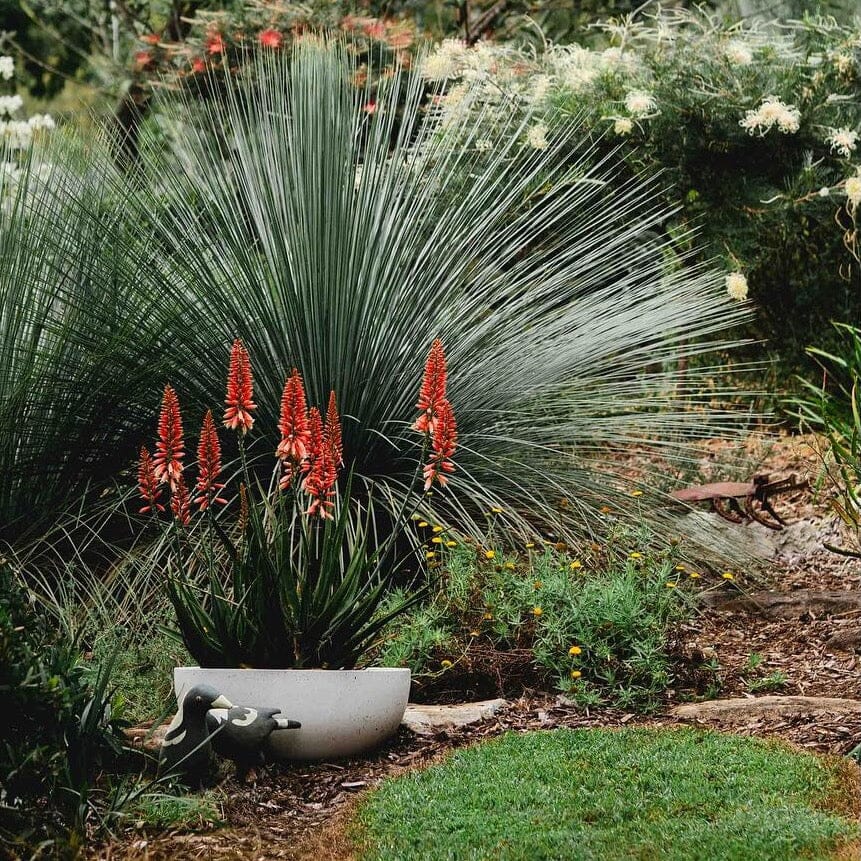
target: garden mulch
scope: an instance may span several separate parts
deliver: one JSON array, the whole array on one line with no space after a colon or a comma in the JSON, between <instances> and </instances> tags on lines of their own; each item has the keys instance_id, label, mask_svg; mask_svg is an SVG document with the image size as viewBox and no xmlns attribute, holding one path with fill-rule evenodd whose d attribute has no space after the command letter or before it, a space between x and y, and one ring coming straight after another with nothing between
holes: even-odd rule
<instances>
[{"instance_id":1,"label":"garden mulch","mask_svg":"<svg viewBox=\"0 0 861 861\"><path fill-rule=\"evenodd\" d=\"M673 705L705 694L720 698L775 694L838 697L861 701L861 675L857 653L829 647L834 635L861 625L861 612L831 613L803 612L799 618L767 619L754 612L706 608L676 631L674 647L679 668L677 687L669 693L666 709L655 715L638 715L610 709L584 710L555 695L527 689L502 712L478 724L425 738L404 728L378 752L360 759L266 769L252 786L239 784L231 776L221 784L223 826L179 833L129 831L121 839L93 850L91 858L148 861L163 859L316 859L350 857L339 826L358 796L387 777L430 764L452 750L510 731L520 732L565 727L681 726L684 722L668 713ZM823 541L838 542L842 537L833 525L828 487L816 496L802 493L780 501L779 508L792 523L786 531L771 533L758 525L737 528L764 530L772 544L773 558L766 572L737 572L734 585L718 588L748 592L765 589L792 594L800 590L857 592L861 583L861 561L838 556L822 548ZM800 711L789 715L753 713L731 723L710 722L715 728L747 735L780 738L812 751L845 755L861 741L861 712ZM793 472L816 479L821 462L814 439L807 437L785 437L763 449L750 442L750 460L756 471L781 476ZM706 447L701 471L708 477L710 467L719 477L723 450L716 442ZM496 695L491 677L481 695ZM707 666L715 658L720 667L716 672ZM762 687L767 678L775 687Z\"/></svg>"}]
</instances>

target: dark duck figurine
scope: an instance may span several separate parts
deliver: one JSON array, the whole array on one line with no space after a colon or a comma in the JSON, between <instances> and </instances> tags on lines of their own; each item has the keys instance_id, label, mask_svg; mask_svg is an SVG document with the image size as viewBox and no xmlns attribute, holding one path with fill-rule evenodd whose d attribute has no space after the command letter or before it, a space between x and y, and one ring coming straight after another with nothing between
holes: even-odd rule
<instances>
[{"instance_id":1,"label":"dark duck figurine","mask_svg":"<svg viewBox=\"0 0 861 861\"><path fill-rule=\"evenodd\" d=\"M233 761L237 767L237 776L243 781L255 767L262 764L265 760L263 748L271 733L277 730L296 729L301 728L301 723L280 716L278 709L272 708L235 706L230 708L216 707L207 712L206 721L213 749L217 754Z\"/></svg>"},{"instance_id":2,"label":"dark duck figurine","mask_svg":"<svg viewBox=\"0 0 861 861\"><path fill-rule=\"evenodd\" d=\"M159 773L164 774L172 773L189 783L199 783L206 778L210 770L212 752L207 725L207 714L210 709L232 709L232 703L215 689L204 685L192 687L184 696L178 711L169 725L162 744L159 760Z\"/></svg>"}]
</instances>

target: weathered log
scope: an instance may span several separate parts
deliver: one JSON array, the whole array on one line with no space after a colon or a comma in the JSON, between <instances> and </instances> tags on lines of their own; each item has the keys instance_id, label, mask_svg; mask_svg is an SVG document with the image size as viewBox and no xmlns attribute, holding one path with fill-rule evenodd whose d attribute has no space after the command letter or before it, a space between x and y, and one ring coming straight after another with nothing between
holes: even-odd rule
<instances>
[{"instance_id":1,"label":"weathered log","mask_svg":"<svg viewBox=\"0 0 861 861\"><path fill-rule=\"evenodd\" d=\"M818 591L802 589L791 592L780 592L764 591L748 594L726 591L713 591L700 593L698 600L704 606L724 612L741 612L761 615L767 619L786 620L797 619L807 615L814 617L837 615L861 610L861 591Z\"/></svg>"},{"instance_id":2,"label":"weathered log","mask_svg":"<svg viewBox=\"0 0 861 861\"><path fill-rule=\"evenodd\" d=\"M823 713L832 714L861 714L861 700L832 697L786 696L762 696L724 699L678 705L671 709L670 714L678 718L703 722L716 722L738 723L757 718L779 717L784 718Z\"/></svg>"}]
</instances>

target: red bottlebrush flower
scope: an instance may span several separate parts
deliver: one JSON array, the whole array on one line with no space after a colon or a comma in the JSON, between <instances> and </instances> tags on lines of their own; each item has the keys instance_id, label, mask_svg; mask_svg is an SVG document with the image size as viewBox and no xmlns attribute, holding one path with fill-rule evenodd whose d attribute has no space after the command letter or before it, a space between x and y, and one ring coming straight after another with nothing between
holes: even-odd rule
<instances>
[{"instance_id":1,"label":"red bottlebrush flower","mask_svg":"<svg viewBox=\"0 0 861 861\"><path fill-rule=\"evenodd\" d=\"M140 513L157 512L163 512L165 507L158 502L161 492L150 453L146 447L142 446L140 453L140 459L138 469L138 483L140 494L146 505L140 509Z\"/></svg>"},{"instance_id":2,"label":"red bottlebrush flower","mask_svg":"<svg viewBox=\"0 0 861 861\"><path fill-rule=\"evenodd\" d=\"M176 521L185 526L189 525L191 516L190 507L190 497L189 492L182 474L181 473L176 484L172 489L172 493L170 502L171 510Z\"/></svg>"},{"instance_id":3,"label":"red bottlebrush flower","mask_svg":"<svg viewBox=\"0 0 861 861\"><path fill-rule=\"evenodd\" d=\"M207 39L205 44L207 53L211 55L222 54L226 51L226 45L224 40L220 33L212 33Z\"/></svg>"},{"instance_id":4,"label":"red bottlebrush flower","mask_svg":"<svg viewBox=\"0 0 861 861\"><path fill-rule=\"evenodd\" d=\"M343 455L342 432L339 414L337 408L335 392L331 390L327 410L326 421L323 433L324 445L329 449L333 464L337 468L343 465Z\"/></svg>"},{"instance_id":5,"label":"red bottlebrush flower","mask_svg":"<svg viewBox=\"0 0 861 861\"><path fill-rule=\"evenodd\" d=\"M206 510L212 503L226 504L227 500L218 496L217 492L225 485L216 481L221 471L221 448L211 410L208 410L203 421L197 455L198 460L199 474L196 485L196 492L198 496L194 499L194 503L199 506L201 511Z\"/></svg>"},{"instance_id":6,"label":"red bottlebrush flower","mask_svg":"<svg viewBox=\"0 0 861 861\"><path fill-rule=\"evenodd\" d=\"M362 28L364 33L370 38L380 40L384 38L386 32L386 28L384 22L376 19L370 19Z\"/></svg>"},{"instance_id":7,"label":"red bottlebrush flower","mask_svg":"<svg viewBox=\"0 0 861 861\"><path fill-rule=\"evenodd\" d=\"M364 105L363 110L368 114L374 114L377 110L377 104L375 101L371 100Z\"/></svg>"},{"instance_id":8,"label":"red bottlebrush flower","mask_svg":"<svg viewBox=\"0 0 861 861\"><path fill-rule=\"evenodd\" d=\"M424 467L423 472L425 480L425 491L429 490L435 479L441 486L445 486L448 482L447 474L455 472L455 467L451 459L456 449L457 435L456 422L452 406L448 400L443 400L437 407L436 419L432 439L432 453L430 462Z\"/></svg>"},{"instance_id":9,"label":"red bottlebrush flower","mask_svg":"<svg viewBox=\"0 0 861 861\"><path fill-rule=\"evenodd\" d=\"M253 427L254 419L250 412L257 408L253 400L253 381L249 354L240 339L236 339L233 344L231 350L227 382L226 407L223 419L224 426L231 430L239 430L243 435Z\"/></svg>"},{"instance_id":10,"label":"red bottlebrush flower","mask_svg":"<svg viewBox=\"0 0 861 861\"><path fill-rule=\"evenodd\" d=\"M435 339L433 343L427 359L418 402L416 408L420 410L421 414L413 426L416 431L427 434L433 434L440 405L446 399L447 369L443 346L439 339Z\"/></svg>"},{"instance_id":11,"label":"red bottlebrush flower","mask_svg":"<svg viewBox=\"0 0 861 861\"><path fill-rule=\"evenodd\" d=\"M306 513L310 516L317 515L324 519L334 519L330 510L334 504L330 499L334 494L334 488L337 478L337 471L332 461L329 451L323 447L319 455L314 459L310 471L303 484L303 488L311 497L311 503Z\"/></svg>"},{"instance_id":12,"label":"red bottlebrush flower","mask_svg":"<svg viewBox=\"0 0 861 861\"><path fill-rule=\"evenodd\" d=\"M261 45L266 48L275 49L280 48L283 40L282 34L278 31L272 28L267 28L259 33L258 37Z\"/></svg>"},{"instance_id":13,"label":"red bottlebrush flower","mask_svg":"<svg viewBox=\"0 0 861 861\"><path fill-rule=\"evenodd\" d=\"M319 411L316 407L312 407L308 413L308 434L307 453L302 465L302 471L306 473L310 472L313 464L320 456L324 448L324 433L322 419Z\"/></svg>"},{"instance_id":14,"label":"red bottlebrush flower","mask_svg":"<svg viewBox=\"0 0 861 861\"><path fill-rule=\"evenodd\" d=\"M191 68L194 73L203 73L206 69L206 63L203 58L195 57L191 62Z\"/></svg>"},{"instance_id":15,"label":"red bottlebrush flower","mask_svg":"<svg viewBox=\"0 0 861 861\"><path fill-rule=\"evenodd\" d=\"M153 61L153 55L148 51L139 51L134 54L134 61L137 67L141 69L145 69L150 66Z\"/></svg>"},{"instance_id":16,"label":"red bottlebrush flower","mask_svg":"<svg viewBox=\"0 0 861 861\"><path fill-rule=\"evenodd\" d=\"M182 476L184 449L182 420L177 396L171 385L165 385L158 426L158 441L156 445L156 455L153 461L155 475L159 483L168 483L172 489Z\"/></svg>"},{"instance_id":17,"label":"red bottlebrush flower","mask_svg":"<svg viewBox=\"0 0 861 861\"><path fill-rule=\"evenodd\" d=\"M302 379L297 370L293 369L291 376L286 381L282 396L279 426L282 435L282 439L276 451L276 456L284 460L299 464L308 456L308 447L310 440L305 392Z\"/></svg>"}]
</instances>

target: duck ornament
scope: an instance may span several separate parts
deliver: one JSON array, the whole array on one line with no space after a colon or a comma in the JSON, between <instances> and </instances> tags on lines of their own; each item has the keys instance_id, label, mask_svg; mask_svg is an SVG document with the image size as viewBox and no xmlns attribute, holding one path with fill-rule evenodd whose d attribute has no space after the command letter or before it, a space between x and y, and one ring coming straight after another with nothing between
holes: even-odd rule
<instances>
[{"instance_id":1,"label":"duck ornament","mask_svg":"<svg viewBox=\"0 0 861 861\"><path fill-rule=\"evenodd\" d=\"M173 774L190 784L200 784L211 771L213 752L235 762L238 775L243 781L253 769L265 761L264 746L271 733L277 730L299 729L302 723L280 716L278 709L271 708L235 706L216 689L201 684L188 691L183 698L178 711L169 725L162 744L159 761L159 773Z\"/></svg>"},{"instance_id":2,"label":"duck ornament","mask_svg":"<svg viewBox=\"0 0 861 861\"><path fill-rule=\"evenodd\" d=\"M277 708L233 706L229 708L225 707L215 707L207 712L206 721L214 751L219 755L233 761L237 767L237 776L244 781L255 767L263 764L265 760L264 747L269 736L275 731L301 728L301 723L281 716Z\"/></svg>"},{"instance_id":3,"label":"duck ornament","mask_svg":"<svg viewBox=\"0 0 861 861\"><path fill-rule=\"evenodd\" d=\"M213 708L232 708L233 704L216 690L208 686L200 685L189 690L182 699L179 709L167 729L160 752L159 761L159 773L176 775L188 783L201 783L210 772L212 761L212 749L207 722L207 712Z\"/></svg>"}]
</instances>

